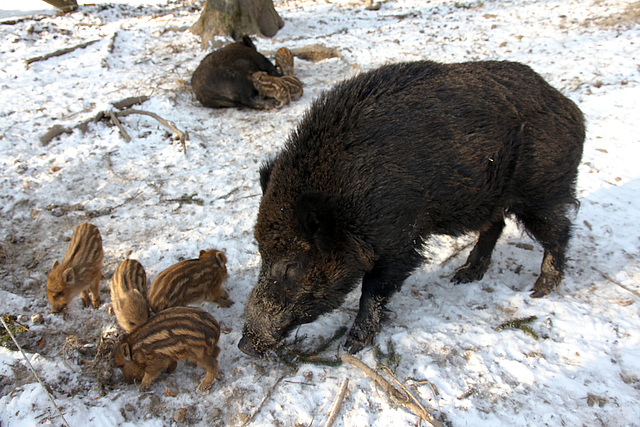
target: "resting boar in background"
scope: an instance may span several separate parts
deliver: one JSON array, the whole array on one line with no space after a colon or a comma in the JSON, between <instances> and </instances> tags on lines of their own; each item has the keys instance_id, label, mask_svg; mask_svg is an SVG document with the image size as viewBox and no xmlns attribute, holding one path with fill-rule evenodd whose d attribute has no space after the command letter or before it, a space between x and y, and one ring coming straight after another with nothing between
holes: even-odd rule
<instances>
[{"instance_id":1,"label":"resting boar in background","mask_svg":"<svg viewBox=\"0 0 640 427\"><path fill-rule=\"evenodd\" d=\"M255 71L264 71L271 75L280 76L275 67L269 60L258 52L248 36L244 36L241 42L232 43L207 55L196 69L192 77L191 84L197 98L204 106L214 108L237 107L247 107L259 109L273 108L273 102L262 100L258 97L258 91L251 82L249 78Z\"/></svg>"},{"instance_id":2,"label":"resting boar in background","mask_svg":"<svg viewBox=\"0 0 640 427\"><path fill-rule=\"evenodd\" d=\"M426 61L388 65L341 83L315 101L288 140L282 151L259 170L262 193L255 232L262 261L258 282L247 300L241 350L255 356L275 347L296 325L307 323L340 306L348 292L362 281L359 310L345 346L352 354L372 343L379 329L383 308L409 275L424 259L420 249L431 234L461 235L473 231L480 232L477 244L452 279L456 284L480 280L488 268L491 254L504 226L506 216L513 215L544 248L541 272L533 288L532 297L543 297L561 282L571 227L567 212L576 205L575 186L585 133L583 117L577 106L526 66L518 63L493 61L446 64Z\"/></svg>"}]
</instances>

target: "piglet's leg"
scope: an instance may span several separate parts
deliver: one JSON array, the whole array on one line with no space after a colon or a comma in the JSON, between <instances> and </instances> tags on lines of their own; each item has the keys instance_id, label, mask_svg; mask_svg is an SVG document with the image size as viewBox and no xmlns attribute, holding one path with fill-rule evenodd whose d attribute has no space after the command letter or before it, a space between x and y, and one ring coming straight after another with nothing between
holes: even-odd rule
<instances>
[{"instance_id":1,"label":"piglet's leg","mask_svg":"<svg viewBox=\"0 0 640 427\"><path fill-rule=\"evenodd\" d=\"M167 373L171 373L176 370L177 365L177 361L171 361L167 367L166 370Z\"/></svg>"},{"instance_id":2,"label":"piglet's leg","mask_svg":"<svg viewBox=\"0 0 640 427\"><path fill-rule=\"evenodd\" d=\"M99 283L101 278L101 274L98 274L98 277L96 278L95 283L91 286L90 290L91 296L91 302L94 309L100 308L99 307L101 303L101 299L99 291Z\"/></svg>"},{"instance_id":3,"label":"piglet's leg","mask_svg":"<svg viewBox=\"0 0 640 427\"><path fill-rule=\"evenodd\" d=\"M220 296L217 297L214 301L221 307L226 307L224 308L230 307L234 303L229 297L226 291L223 290Z\"/></svg>"},{"instance_id":4,"label":"piglet's leg","mask_svg":"<svg viewBox=\"0 0 640 427\"><path fill-rule=\"evenodd\" d=\"M91 299L89 295L89 291L88 290L84 290L81 294L81 299L84 307L88 307L91 303Z\"/></svg>"},{"instance_id":5,"label":"piglet's leg","mask_svg":"<svg viewBox=\"0 0 640 427\"><path fill-rule=\"evenodd\" d=\"M159 374L162 370L172 365L172 360L161 360L154 363L148 364L145 368L145 372L140 385L140 390L143 391L147 389L151 383Z\"/></svg>"},{"instance_id":6,"label":"piglet's leg","mask_svg":"<svg viewBox=\"0 0 640 427\"><path fill-rule=\"evenodd\" d=\"M199 386L198 385L197 391L201 393L205 392L210 388L216 377L218 372L218 365L217 356L219 353L220 349L216 346L213 350L213 354L208 357L203 358L203 360L197 361L198 365L205 369L207 372L204 378Z\"/></svg>"}]
</instances>

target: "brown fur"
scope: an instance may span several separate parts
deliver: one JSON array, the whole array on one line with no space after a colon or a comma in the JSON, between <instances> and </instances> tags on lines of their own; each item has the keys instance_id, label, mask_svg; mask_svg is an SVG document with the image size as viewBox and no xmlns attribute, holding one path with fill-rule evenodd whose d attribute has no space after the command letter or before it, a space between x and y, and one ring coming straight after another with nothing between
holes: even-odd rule
<instances>
[{"instance_id":1,"label":"brown fur","mask_svg":"<svg viewBox=\"0 0 640 427\"><path fill-rule=\"evenodd\" d=\"M258 91L261 98L274 98L278 103L277 107L280 108L288 104L292 100L297 100L302 96L303 90L301 81L293 76L285 76L279 77L275 76L271 76L264 72L259 71L252 74L250 79Z\"/></svg>"},{"instance_id":2,"label":"brown fur","mask_svg":"<svg viewBox=\"0 0 640 427\"><path fill-rule=\"evenodd\" d=\"M303 92L302 82L294 76L284 76L280 78L282 83L282 84L286 86L290 94L291 100L294 101L298 100L302 96Z\"/></svg>"},{"instance_id":3,"label":"brown fur","mask_svg":"<svg viewBox=\"0 0 640 427\"><path fill-rule=\"evenodd\" d=\"M233 43L208 54L199 65L192 76L191 85L197 98L204 106L213 108L246 107L261 109L268 109L273 108L273 103L259 99L257 91L251 83L249 78L252 73L258 71L264 71L271 75L279 75L273 64L256 50L255 46L248 36L244 36L241 42Z\"/></svg>"},{"instance_id":4,"label":"brown fur","mask_svg":"<svg viewBox=\"0 0 640 427\"><path fill-rule=\"evenodd\" d=\"M218 322L208 313L202 309L191 307L172 307L153 316L145 323L123 338L116 349L115 356L115 365L121 368L126 381L140 381L140 389L145 390L164 368L170 373L176 368L178 360L187 359L204 368L207 372L197 390L202 391L208 390L218 373L218 364L217 357L220 351L217 345L220 335L220 328Z\"/></svg>"},{"instance_id":5,"label":"brown fur","mask_svg":"<svg viewBox=\"0 0 640 427\"><path fill-rule=\"evenodd\" d=\"M228 307L233 304L226 291L222 288L222 284L228 276L226 266L226 258L223 252L215 250L200 250L199 259L182 261L166 269L157 276L150 287L148 297L150 308L157 313L167 308L205 301L215 302L223 307Z\"/></svg>"},{"instance_id":6,"label":"brown fur","mask_svg":"<svg viewBox=\"0 0 640 427\"><path fill-rule=\"evenodd\" d=\"M138 261L130 259L126 259L119 264L113 275L110 288L113 307L118 323L126 333L130 333L137 327L146 322L149 316L149 306L146 298L147 294L147 280L145 271L143 267Z\"/></svg>"},{"instance_id":7,"label":"brown fur","mask_svg":"<svg viewBox=\"0 0 640 427\"><path fill-rule=\"evenodd\" d=\"M98 308L101 302L99 291L99 283L102 277L101 270L104 257L101 236L97 226L86 223L75 228L69 245L62 263L55 261L49 274L46 287L47 295L51 305L52 312L57 313L63 310L76 295L81 294L83 305L87 307L91 301L94 308Z\"/></svg>"},{"instance_id":8,"label":"brown fur","mask_svg":"<svg viewBox=\"0 0 640 427\"><path fill-rule=\"evenodd\" d=\"M294 71L294 59L293 55L291 51L285 47L282 47L276 52L275 57L276 68L282 75L287 76L295 76Z\"/></svg>"},{"instance_id":9,"label":"brown fur","mask_svg":"<svg viewBox=\"0 0 640 427\"><path fill-rule=\"evenodd\" d=\"M272 98L277 101L277 107L280 108L290 103L291 97L287 86L284 85L280 77L270 76L264 72L260 71L254 73L249 77L254 86L258 90L260 99Z\"/></svg>"}]
</instances>

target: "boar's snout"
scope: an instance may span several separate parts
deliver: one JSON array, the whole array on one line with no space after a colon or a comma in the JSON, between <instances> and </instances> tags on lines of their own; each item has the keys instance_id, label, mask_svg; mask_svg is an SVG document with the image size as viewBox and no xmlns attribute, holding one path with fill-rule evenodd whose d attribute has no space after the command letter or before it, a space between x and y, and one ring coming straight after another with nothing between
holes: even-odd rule
<instances>
[{"instance_id":1,"label":"boar's snout","mask_svg":"<svg viewBox=\"0 0 640 427\"><path fill-rule=\"evenodd\" d=\"M255 349L251 343L250 340L243 336L238 344L238 348L244 353L250 356L262 358L264 354Z\"/></svg>"}]
</instances>

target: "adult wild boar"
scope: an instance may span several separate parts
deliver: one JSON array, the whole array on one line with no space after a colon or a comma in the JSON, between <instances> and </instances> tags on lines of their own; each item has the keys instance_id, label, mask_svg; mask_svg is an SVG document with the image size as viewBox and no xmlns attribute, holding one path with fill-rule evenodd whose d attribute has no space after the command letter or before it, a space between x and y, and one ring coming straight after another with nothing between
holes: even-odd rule
<instances>
[{"instance_id":1,"label":"adult wild boar","mask_svg":"<svg viewBox=\"0 0 640 427\"><path fill-rule=\"evenodd\" d=\"M248 354L259 355L274 347L294 326L312 321L320 315L338 307L359 281L363 281L358 313L345 345L352 354L371 344L380 328L383 307L423 259L420 250L431 234L461 235L475 230L480 237L465 264L456 271L452 280L459 284L481 279L488 268L491 254L509 214L515 217L544 248L542 267L531 296L541 298L557 286L562 279L566 248L572 231L568 211L576 205L575 185L585 134L582 112L575 105L528 67L519 63L490 61L447 64L425 61L388 65L343 82L321 96L306 113L280 153L260 169L262 194L255 232L262 260L258 283L249 295L245 310L246 319L239 348Z\"/></svg>"},{"instance_id":2,"label":"adult wild boar","mask_svg":"<svg viewBox=\"0 0 640 427\"><path fill-rule=\"evenodd\" d=\"M274 104L259 98L258 91L250 80L250 76L256 71L264 71L271 75L280 76L275 67L269 60L258 52L249 36L244 36L241 42L232 43L207 55L198 66L193 75L191 82L192 88L197 98L204 106L214 108L237 107L247 107L260 109L273 108Z\"/></svg>"}]
</instances>

